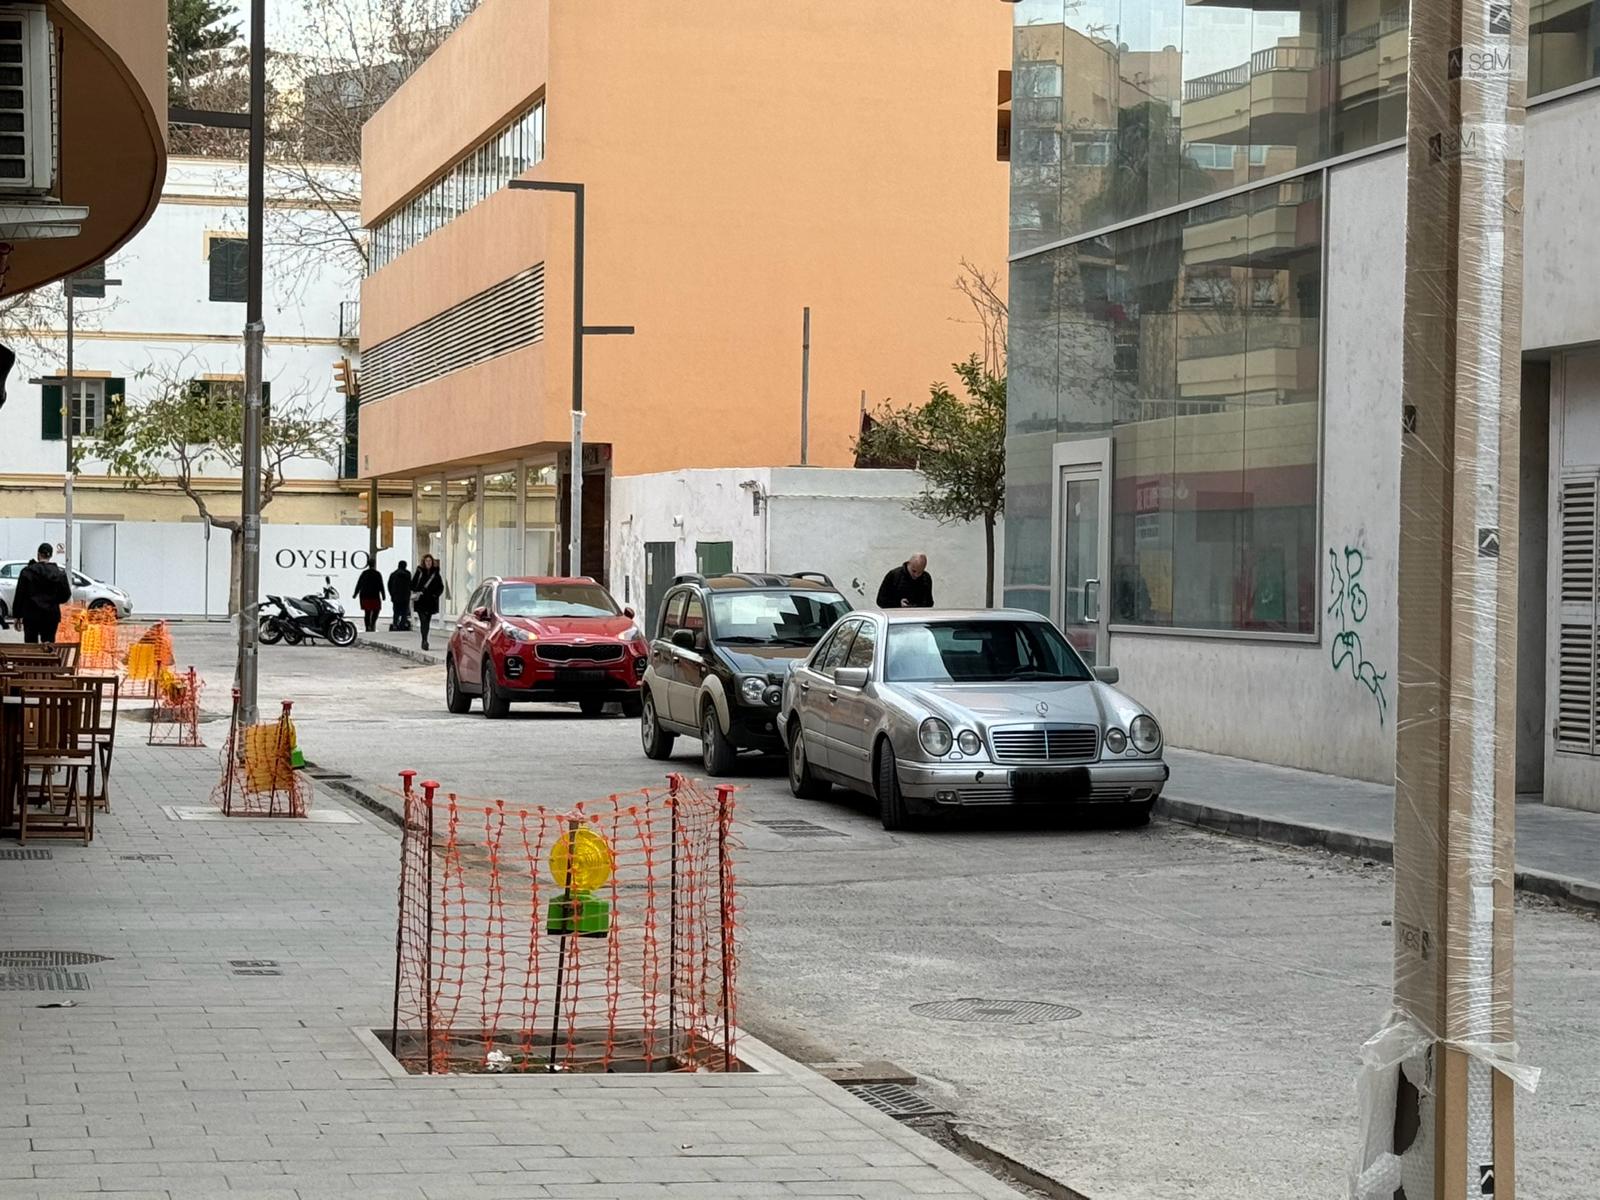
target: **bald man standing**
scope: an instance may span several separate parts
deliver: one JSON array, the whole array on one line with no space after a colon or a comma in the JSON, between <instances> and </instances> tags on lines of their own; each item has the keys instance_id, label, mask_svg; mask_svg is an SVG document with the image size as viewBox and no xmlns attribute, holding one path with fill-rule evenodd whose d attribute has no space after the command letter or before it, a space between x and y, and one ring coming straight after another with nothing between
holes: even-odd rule
<instances>
[{"instance_id":1,"label":"bald man standing","mask_svg":"<svg viewBox=\"0 0 1600 1200\"><path fill-rule=\"evenodd\" d=\"M927 559L925 554L918 553L886 574L878 591L877 604L880 609L909 607L930 608L934 606L932 576L927 570Z\"/></svg>"}]
</instances>

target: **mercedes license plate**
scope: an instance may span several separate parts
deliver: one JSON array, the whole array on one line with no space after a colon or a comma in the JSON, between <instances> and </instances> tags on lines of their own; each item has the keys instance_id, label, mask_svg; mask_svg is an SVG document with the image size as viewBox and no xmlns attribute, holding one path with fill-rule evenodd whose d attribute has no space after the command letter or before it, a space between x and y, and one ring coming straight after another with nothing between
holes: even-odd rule
<instances>
[{"instance_id":1,"label":"mercedes license plate","mask_svg":"<svg viewBox=\"0 0 1600 1200\"><path fill-rule=\"evenodd\" d=\"M1088 768L1074 767L1064 769L1040 770L1016 770L1011 773L1011 786L1014 797L1018 802L1068 802L1086 799L1092 793Z\"/></svg>"}]
</instances>

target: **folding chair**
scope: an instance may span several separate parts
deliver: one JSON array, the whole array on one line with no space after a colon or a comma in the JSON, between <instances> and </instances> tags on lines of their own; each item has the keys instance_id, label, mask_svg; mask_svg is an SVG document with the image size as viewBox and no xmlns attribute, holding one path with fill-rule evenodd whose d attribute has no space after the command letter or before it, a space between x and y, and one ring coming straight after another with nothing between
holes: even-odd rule
<instances>
[{"instance_id":1,"label":"folding chair","mask_svg":"<svg viewBox=\"0 0 1600 1200\"><path fill-rule=\"evenodd\" d=\"M21 688L24 725L18 800L19 841L25 845L29 836L80 837L86 846L93 838L94 806L79 782L83 772L94 774L95 748L89 730L98 721L95 713L100 695L98 688ZM46 815L29 811L37 804L45 807ZM56 807L58 800L63 804L58 814Z\"/></svg>"}]
</instances>

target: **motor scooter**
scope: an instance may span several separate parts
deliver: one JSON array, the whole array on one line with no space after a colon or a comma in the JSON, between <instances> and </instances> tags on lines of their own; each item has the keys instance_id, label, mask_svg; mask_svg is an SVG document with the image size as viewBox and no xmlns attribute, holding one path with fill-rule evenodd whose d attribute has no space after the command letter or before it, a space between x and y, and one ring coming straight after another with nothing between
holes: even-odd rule
<instances>
[{"instance_id":1,"label":"motor scooter","mask_svg":"<svg viewBox=\"0 0 1600 1200\"><path fill-rule=\"evenodd\" d=\"M322 638L339 647L350 646L357 638L356 626L346 618L343 605L331 582L331 577L325 576L325 585L320 594L307 595L298 599L276 595L268 595L262 605L259 639L263 644L275 644L281 640L291 646Z\"/></svg>"}]
</instances>

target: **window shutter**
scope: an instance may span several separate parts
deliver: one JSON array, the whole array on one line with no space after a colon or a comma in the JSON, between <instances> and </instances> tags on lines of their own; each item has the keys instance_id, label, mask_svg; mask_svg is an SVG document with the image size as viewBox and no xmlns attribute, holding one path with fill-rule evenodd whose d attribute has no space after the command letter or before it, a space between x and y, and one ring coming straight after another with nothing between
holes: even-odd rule
<instances>
[{"instance_id":1,"label":"window shutter","mask_svg":"<svg viewBox=\"0 0 1600 1200\"><path fill-rule=\"evenodd\" d=\"M64 394L62 385L42 385L41 392L41 438L47 441L63 441L63 406Z\"/></svg>"},{"instance_id":2,"label":"window shutter","mask_svg":"<svg viewBox=\"0 0 1600 1200\"><path fill-rule=\"evenodd\" d=\"M106 380L105 387L105 398L102 416L102 426L116 416L125 402L126 386L126 378L111 377Z\"/></svg>"},{"instance_id":3,"label":"window shutter","mask_svg":"<svg viewBox=\"0 0 1600 1200\"><path fill-rule=\"evenodd\" d=\"M1558 751L1593 755L1596 751L1596 664L1597 568L1600 564L1597 548L1597 501L1600 497L1600 477L1592 475L1565 477L1561 482L1560 507L1560 615L1557 652L1557 706L1555 737Z\"/></svg>"}]
</instances>

